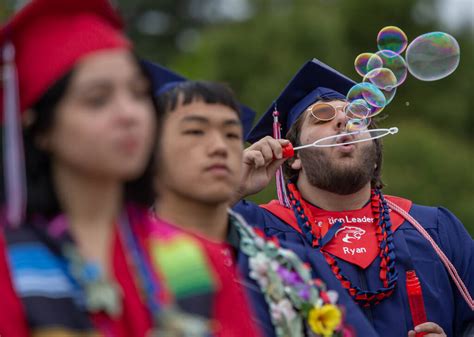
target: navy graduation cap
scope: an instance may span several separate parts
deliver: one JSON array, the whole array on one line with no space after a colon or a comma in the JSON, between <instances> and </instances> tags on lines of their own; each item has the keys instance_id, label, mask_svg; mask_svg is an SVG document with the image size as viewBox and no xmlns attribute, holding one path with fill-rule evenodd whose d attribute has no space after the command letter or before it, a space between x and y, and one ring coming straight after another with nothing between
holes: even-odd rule
<instances>
[{"instance_id":1,"label":"navy graduation cap","mask_svg":"<svg viewBox=\"0 0 474 337\"><path fill-rule=\"evenodd\" d=\"M151 77L153 90L153 94L156 96L171 89L179 83L187 80L186 78L158 64L145 60L141 60L142 65L143 65Z\"/></svg>"},{"instance_id":2,"label":"navy graduation cap","mask_svg":"<svg viewBox=\"0 0 474 337\"><path fill-rule=\"evenodd\" d=\"M158 64L150 62L151 61L141 60L142 64L148 72L151 77L154 95L157 96L171 89L181 82L187 81L186 78ZM256 114L253 110L248 107L244 105L240 104L240 118L242 123L244 139L246 138L252 128L253 122Z\"/></svg>"},{"instance_id":3,"label":"navy graduation cap","mask_svg":"<svg viewBox=\"0 0 474 337\"><path fill-rule=\"evenodd\" d=\"M276 107L279 113L279 121L281 124L281 134L284 137L291 126L302 113L311 105L318 100L323 99L345 99L347 93L356 83L349 78L316 59L312 59L304 64L275 101L266 112L251 131L247 137L247 141L253 143L268 135L272 136L273 124L273 113Z\"/></svg>"}]
</instances>

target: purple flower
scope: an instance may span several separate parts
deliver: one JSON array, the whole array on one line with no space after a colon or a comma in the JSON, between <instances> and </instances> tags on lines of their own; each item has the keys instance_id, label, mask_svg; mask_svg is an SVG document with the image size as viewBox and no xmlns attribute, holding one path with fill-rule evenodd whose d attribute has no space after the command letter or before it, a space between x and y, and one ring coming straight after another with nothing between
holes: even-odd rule
<instances>
[{"instance_id":1,"label":"purple flower","mask_svg":"<svg viewBox=\"0 0 474 337\"><path fill-rule=\"evenodd\" d=\"M301 286L298 291L298 294L303 300L308 301L310 300L310 291L311 289L309 285L304 284L304 285Z\"/></svg>"},{"instance_id":2,"label":"purple flower","mask_svg":"<svg viewBox=\"0 0 474 337\"><path fill-rule=\"evenodd\" d=\"M302 283L302 279L301 278L297 273L290 270L282 266L279 266L277 270L278 275L279 275L285 284L292 286Z\"/></svg>"}]
</instances>

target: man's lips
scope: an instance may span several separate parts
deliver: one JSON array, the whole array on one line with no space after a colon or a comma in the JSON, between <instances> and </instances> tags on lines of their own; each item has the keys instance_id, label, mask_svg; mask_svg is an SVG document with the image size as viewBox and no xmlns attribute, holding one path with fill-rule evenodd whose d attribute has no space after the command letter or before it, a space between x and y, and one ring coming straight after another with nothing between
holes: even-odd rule
<instances>
[{"instance_id":1,"label":"man's lips","mask_svg":"<svg viewBox=\"0 0 474 337\"><path fill-rule=\"evenodd\" d=\"M343 146L348 146L353 144L347 144L345 143L348 143L354 140L355 139L353 135L342 135L338 137L336 141L337 144L346 144Z\"/></svg>"},{"instance_id":2,"label":"man's lips","mask_svg":"<svg viewBox=\"0 0 474 337\"><path fill-rule=\"evenodd\" d=\"M341 145L336 147L336 150L340 152L347 153L349 153L355 150L355 144L347 144L345 143L349 143L355 139L353 135L340 135L336 140L336 144L341 144Z\"/></svg>"}]
</instances>

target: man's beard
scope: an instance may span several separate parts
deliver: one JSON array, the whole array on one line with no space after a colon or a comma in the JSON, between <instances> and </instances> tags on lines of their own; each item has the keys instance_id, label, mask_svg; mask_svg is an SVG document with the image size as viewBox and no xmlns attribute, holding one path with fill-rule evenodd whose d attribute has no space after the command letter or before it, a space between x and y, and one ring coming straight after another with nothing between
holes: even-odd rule
<instances>
[{"instance_id":1,"label":"man's beard","mask_svg":"<svg viewBox=\"0 0 474 337\"><path fill-rule=\"evenodd\" d=\"M299 156L308 180L311 185L336 194L343 195L353 194L363 188L367 183L371 181L375 168L377 158L375 144L372 143L368 146L356 149L362 153L360 154L354 152L350 155L355 155L355 159L352 164L348 165L344 164L339 165L329 157L326 149L311 148L307 150L300 151ZM344 160L343 158L338 160Z\"/></svg>"}]
</instances>

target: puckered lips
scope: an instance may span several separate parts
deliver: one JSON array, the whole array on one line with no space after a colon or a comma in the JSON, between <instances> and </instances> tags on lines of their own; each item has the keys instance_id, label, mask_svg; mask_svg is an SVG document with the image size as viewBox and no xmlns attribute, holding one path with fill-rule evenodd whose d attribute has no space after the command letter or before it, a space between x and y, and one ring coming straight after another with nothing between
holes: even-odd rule
<instances>
[{"instance_id":1,"label":"puckered lips","mask_svg":"<svg viewBox=\"0 0 474 337\"><path fill-rule=\"evenodd\" d=\"M355 150L356 146L356 144L345 144L354 140L355 139L354 135L345 135L343 134L336 139L336 144L343 144L345 145L338 146L335 148L339 151L345 153L349 153Z\"/></svg>"}]
</instances>

